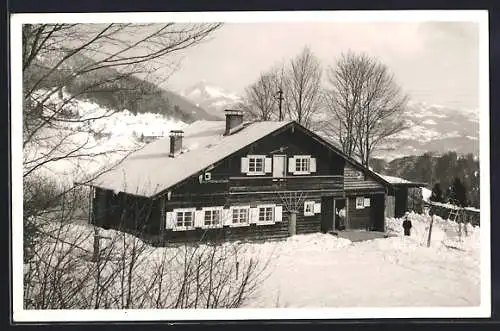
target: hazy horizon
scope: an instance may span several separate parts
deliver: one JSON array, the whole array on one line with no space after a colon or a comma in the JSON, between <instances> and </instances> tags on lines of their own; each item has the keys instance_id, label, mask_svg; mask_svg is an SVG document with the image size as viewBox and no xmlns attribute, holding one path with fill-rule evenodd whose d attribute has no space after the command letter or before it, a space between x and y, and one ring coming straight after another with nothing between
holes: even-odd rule
<instances>
[{"instance_id":1,"label":"hazy horizon","mask_svg":"<svg viewBox=\"0 0 500 331\"><path fill-rule=\"evenodd\" d=\"M206 41L184 52L179 69L161 86L176 91L181 91L201 81L205 81L233 93L241 94L245 88L256 80L261 72L268 70L273 66L289 59L301 51L304 46L309 46L322 62L324 68L335 64L335 60L341 52L349 50L367 53L378 58L388 66L403 89L408 93L413 101L466 109L477 109L479 105L479 24L471 22L439 22L321 22L303 23L299 22L283 23L227 23Z\"/></svg>"}]
</instances>

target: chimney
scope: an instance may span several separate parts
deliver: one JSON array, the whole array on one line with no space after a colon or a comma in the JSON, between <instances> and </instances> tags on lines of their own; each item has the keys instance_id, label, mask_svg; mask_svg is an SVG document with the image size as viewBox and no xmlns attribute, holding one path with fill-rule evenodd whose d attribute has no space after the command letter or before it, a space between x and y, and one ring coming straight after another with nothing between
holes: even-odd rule
<instances>
[{"instance_id":1,"label":"chimney","mask_svg":"<svg viewBox=\"0 0 500 331\"><path fill-rule=\"evenodd\" d=\"M230 135L239 129L243 127L243 114L241 111L235 110L225 110L226 123L226 127L224 135Z\"/></svg>"},{"instance_id":2,"label":"chimney","mask_svg":"<svg viewBox=\"0 0 500 331\"><path fill-rule=\"evenodd\" d=\"M170 157L174 157L180 153L182 148L182 144L183 132L182 130L171 130L170 133L170 151L169 155Z\"/></svg>"}]
</instances>

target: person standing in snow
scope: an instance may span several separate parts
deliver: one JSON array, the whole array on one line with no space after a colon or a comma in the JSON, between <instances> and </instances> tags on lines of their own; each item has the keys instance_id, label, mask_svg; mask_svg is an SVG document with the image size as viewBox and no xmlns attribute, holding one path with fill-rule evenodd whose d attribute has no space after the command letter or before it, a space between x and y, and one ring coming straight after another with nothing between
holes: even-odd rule
<instances>
[{"instance_id":1,"label":"person standing in snow","mask_svg":"<svg viewBox=\"0 0 500 331\"><path fill-rule=\"evenodd\" d=\"M339 230L345 230L345 208L341 208L338 213L340 222L339 223Z\"/></svg>"},{"instance_id":2,"label":"person standing in snow","mask_svg":"<svg viewBox=\"0 0 500 331\"><path fill-rule=\"evenodd\" d=\"M409 214L410 213L406 212L402 226L403 226L404 231L404 235L406 236L410 236L410 231L412 227L412 224L410 219L409 218Z\"/></svg>"}]
</instances>

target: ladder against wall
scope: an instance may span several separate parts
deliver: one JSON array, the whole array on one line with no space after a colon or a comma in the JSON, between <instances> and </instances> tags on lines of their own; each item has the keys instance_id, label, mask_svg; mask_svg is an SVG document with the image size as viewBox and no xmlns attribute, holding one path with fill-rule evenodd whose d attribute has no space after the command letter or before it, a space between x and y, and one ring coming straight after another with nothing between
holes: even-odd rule
<instances>
[{"instance_id":1,"label":"ladder against wall","mask_svg":"<svg viewBox=\"0 0 500 331\"><path fill-rule=\"evenodd\" d=\"M456 249L460 249L465 237L469 236L467 228L468 219L465 210L465 208L453 205L448 205L437 203L429 202L425 204L427 204L429 209L429 215L437 214L436 212L437 208L443 208L448 209L448 215L447 219L452 222L447 222L443 223L444 227L445 236L441 242L447 247Z\"/></svg>"}]
</instances>

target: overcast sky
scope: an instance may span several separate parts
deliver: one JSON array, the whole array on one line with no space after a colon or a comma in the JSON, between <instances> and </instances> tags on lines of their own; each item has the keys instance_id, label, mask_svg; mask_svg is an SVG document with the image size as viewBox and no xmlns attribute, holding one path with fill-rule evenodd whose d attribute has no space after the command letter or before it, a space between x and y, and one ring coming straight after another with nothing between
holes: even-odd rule
<instances>
[{"instance_id":1,"label":"overcast sky","mask_svg":"<svg viewBox=\"0 0 500 331\"><path fill-rule=\"evenodd\" d=\"M212 35L212 39L186 51L179 70L172 76L164 86L176 90L181 90L203 80L232 92L241 93L245 87L255 81L260 72L294 56L307 44L319 58L325 67L333 65L340 52L349 50L364 51L378 58L392 70L403 89L411 95L411 100L462 108L478 108L479 56L479 26L474 23L463 22L387 23L298 23L234 23L226 24Z\"/></svg>"}]
</instances>

